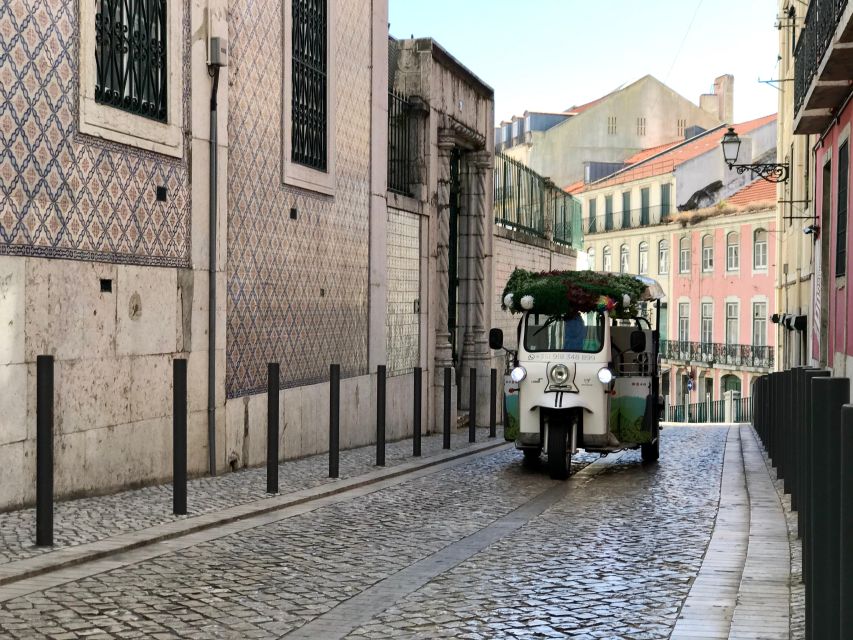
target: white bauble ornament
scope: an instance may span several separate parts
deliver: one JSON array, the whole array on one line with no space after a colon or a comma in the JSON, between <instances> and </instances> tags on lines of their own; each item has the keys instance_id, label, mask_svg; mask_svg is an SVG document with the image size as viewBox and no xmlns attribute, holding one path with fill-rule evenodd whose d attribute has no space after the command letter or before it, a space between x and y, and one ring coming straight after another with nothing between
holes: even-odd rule
<instances>
[{"instance_id":1,"label":"white bauble ornament","mask_svg":"<svg viewBox=\"0 0 853 640\"><path fill-rule=\"evenodd\" d=\"M509 309L511 309L513 305L513 295L514 294L510 293L505 296L504 296L503 300L504 306L508 308Z\"/></svg>"},{"instance_id":2,"label":"white bauble ornament","mask_svg":"<svg viewBox=\"0 0 853 640\"><path fill-rule=\"evenodd\" d=\"M627 294L623 294L622 301L623 306L626 307L630 306L631 302L631 297Z\"/></svg>"},{"instance_id":3,"label":"white bauble ornament","mask_svg":"<svg viewBox=\"0 0 853 640\"><path fill-rule=\"evenodd\" d=\"M534 300L533 296L529 295L524 295L521 299L520 303L522 308L526 310L532 309L534 305Z\"/></svg>"}]
</instances>

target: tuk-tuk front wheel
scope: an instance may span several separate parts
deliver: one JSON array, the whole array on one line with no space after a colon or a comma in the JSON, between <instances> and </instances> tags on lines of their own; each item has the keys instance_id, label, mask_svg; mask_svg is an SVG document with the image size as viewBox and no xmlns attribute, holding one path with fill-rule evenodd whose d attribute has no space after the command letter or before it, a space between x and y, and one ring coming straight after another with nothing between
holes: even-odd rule
<instances>
[{"instance_id":1,"label":"tuk-tuk front wheel","mask_svg":"<svg viewBox=\"0 0 853 640\"><path fill-rule=\"evenodd\" d=\"M573 438L578 422L577 415L573 412L570 417L560 419L553 415L548 416L548 440L547 449L549 474L552 479L566 480L571 474L571 459L573 444Z\"/></svg>"},{"instance_id":2,"label":"tuk-tuk front wheel","mask_svg":"<svg viewBox=\"0 0 853 640\"><path fill-rule=\"evenodd\" d=\"M524 454L523 463L524 465L530 467L535 467L539 462L541 454L542 449L541 448L529 448L523 449L523 456Z\"/></svg>"}]
</instances>

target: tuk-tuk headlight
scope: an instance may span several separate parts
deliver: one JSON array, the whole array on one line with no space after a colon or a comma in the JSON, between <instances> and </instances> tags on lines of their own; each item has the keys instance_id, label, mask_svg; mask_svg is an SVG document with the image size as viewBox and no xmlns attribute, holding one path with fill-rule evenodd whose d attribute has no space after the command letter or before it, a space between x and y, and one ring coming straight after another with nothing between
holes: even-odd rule
<instances>
[{"instance_id":1,"label":"tuk-tuk headlight","mask_svg":"<svg viewBox=\"0 0 853 640\"><path fill-rule=\"evenodd\" d=\"M613 372L609 368L605 367L598 371L598 378L601 383L606 385L613 381L614 377Z\"/></svg>"},{"instance_id":2,"label":"tuk-tuk headlight","mask_svg":"<svg viewBox=\"0 0 853 640\"><path fill-rule=\"evenodd\" d=\"M569 368L564 364L555 364L549 372L550 381L554 384L559 386L563 385L567 382L569 375Z\"/></svg>"},{"instance_id":3,"label":"tuk-tuk headlight","mask_svg":"<svg viewBox=\"0 0 853 640\"><path fill-rule=\"evenodd\" d=\"M513 382L519 383L526 377L527 373L525 368L521 366L517 366L511 371L510 376Z\"/></svg>"}]
</instances>

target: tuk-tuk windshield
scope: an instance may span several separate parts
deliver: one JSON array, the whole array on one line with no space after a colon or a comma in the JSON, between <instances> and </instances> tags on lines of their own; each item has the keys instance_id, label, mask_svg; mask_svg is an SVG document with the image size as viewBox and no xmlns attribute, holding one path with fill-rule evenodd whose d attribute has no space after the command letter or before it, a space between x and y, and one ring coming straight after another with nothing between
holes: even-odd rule
<instances>
[{"instance_id":1,"label":"tuk-tuk windshield","mask_svg":"<svg viewBox=\"0 0 853 640\"><path fill-rule=\"evenodd\" d=\"M604 335L604 316L602 312L577 313L572 317L551 316L533 313L528 313L525 320L524 345L528 352L558 351L596 353L602 351Z\"/></svg>"}]
</instances>

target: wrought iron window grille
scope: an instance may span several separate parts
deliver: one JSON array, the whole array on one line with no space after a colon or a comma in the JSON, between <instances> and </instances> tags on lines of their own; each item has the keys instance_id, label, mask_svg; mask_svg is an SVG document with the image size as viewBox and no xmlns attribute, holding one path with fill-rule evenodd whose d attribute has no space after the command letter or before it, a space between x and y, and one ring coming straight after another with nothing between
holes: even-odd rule
<instances>
[{"instance_id":1,"label":"wrought iron window grille","mask_svg":"<svg viewBox=\"0 0 853 640\"><path fill-rule=\"evenodd\" d=\"M168 120L167 95L168 70L167 63L167 0L97 0L95 19L95 47L96 71L95 102L162 122Z\"/></svg>"},{"instance_id":2,"label":"wrought iron window grille","mask_svg":"<svg viewBox=\"0 0 853 640\"><path fill-rule=\"evenodd\" d=\"M321 171L327 171L327 154L328 103L327 86L327 0L293 0L292 9L292 89L291 112L291 161Z\"/></svg>"}]
</instances>

